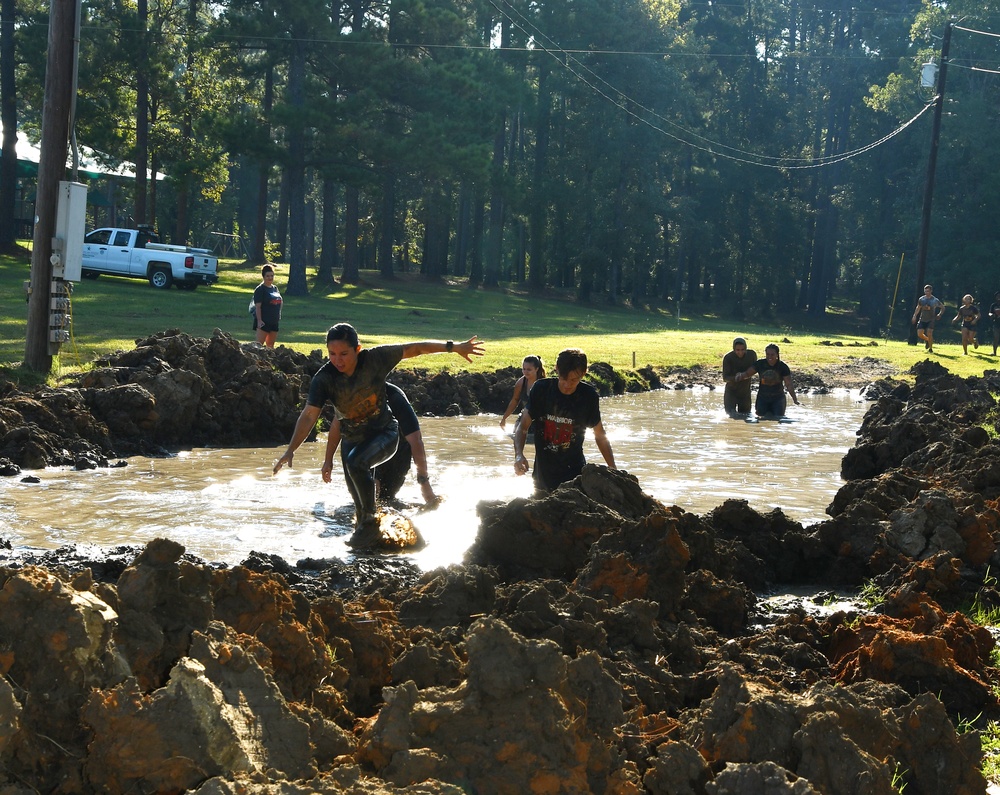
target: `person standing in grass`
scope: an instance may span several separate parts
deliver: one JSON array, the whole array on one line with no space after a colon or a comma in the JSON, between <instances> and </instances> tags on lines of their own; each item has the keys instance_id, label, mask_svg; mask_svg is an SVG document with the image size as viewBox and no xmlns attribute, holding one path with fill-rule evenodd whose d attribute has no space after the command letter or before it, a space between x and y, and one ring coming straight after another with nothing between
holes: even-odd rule
<instances>
[{"instance_id":1,"label":"person standing in grass","mask_svg":"<svg viewBox=\"0 0 1000 795\"><path fill-rule=\"evenodd\" d=\"M257 342L269 348L273 348L278 334L282 305L282 298L274 282L275 275L273 266L269 264L264 264L261 269L262 283L255 288L252 302L255 309L254 316L253 329L256 333Z\"/></svg>"},{"instance_id":2,"label":"person standing in grass","mask_svg":"<svg viewBox=\"0 0 1000 795\"><path fill-rule=\"evenodd\" d=\"M540 378L531 389L527 403L518 420L514 437L514 468L517 475L525 474L530 469L523 451L529 429L536 423L533 477L536 489L541 492L547 492L581 474L585 462L583 444L587 428L592 428L597 446L609 468L617 469L612 448L602 425L598 392L592 385L580 382L588 370L588 356L580 349L566 349L559 353L556 364L557 378Z\"/></svg>"},{"instance_id":3,"label":"person standing in grass","mask_svg":"<svg viewBox=\"0 0 1000 795\"><path fill-rule=\"evenodd\" d=\"M944 313L944 305L942 301L933 295L932 285L927 284L924 288L924 295L918 299L917 306L911 322L917 326L917 336L925 342L927 352L933 352L933 333L935 322Z\"/></svg>"},{"instance_id":4,"label":"person standing in grass","mask_svg":"<svg viewBox=\"0 0 1000 795\"><path fill-rule=\"evenodd\" d=\"M954 323L961 321L963 354L968 355L968 346L971 342L976 350L979 347L976 335L978 321L980 317L980 309L975 305L972 294L966 294L963 298L953 322Z\"/></svg>"},{"instance_id":5,"label":"person standing in grass","mask_svg":"<svg viewBox=\"0 0 1000 795\"><path fill-rule=\"evenodd\" d=\"M998 346L1000 346L1000 290L994 294L994 299L989 308L989 314L992 324L992 334L993 356L997 355Z\"/></svg>"},{"instance_id":6,"label":"person standing in grass","mask_svg":"<svg viewBox=\"0 0 1000 795\"><path fill-rule=\"evenodd\" d=\"M746 341L743 337L736 337L733 342L732 350L724 356L722 363L722 376L725 383L724 398L725 411L731 416L738 414L748 414L751 409L751 388L752 382L745 378L738 380L737 376L749 369L757 362L757 356L755 351L748 349Z\"/></svg>"},{"instance_id":7,"label":"person standing in grass","mask_svg":"<svg viewBox=\"0 0 1000 795\"><path fill-rule=\"evenodd\" d=\"M348 544L356 549L372 548L380 538L376 510L374 468L390 459L397 449L399 425L388 406L385 377L404 359L432 353L456 353L471 363L471 357L484 355L483 345L474 337L464 342L429 340L362 349L356 329L349 324L340 322L327 331L328 360L312 378L306 403L301 412L286 450L272 468L275 474L286 464L291 465L294 453L311 432L327 399L333 403L338 422L331 426L322 473L323 480L329 483L332 477L333 455L340 448L345 479L355 505L355 531Z\"/></svg>"}]
</instances>

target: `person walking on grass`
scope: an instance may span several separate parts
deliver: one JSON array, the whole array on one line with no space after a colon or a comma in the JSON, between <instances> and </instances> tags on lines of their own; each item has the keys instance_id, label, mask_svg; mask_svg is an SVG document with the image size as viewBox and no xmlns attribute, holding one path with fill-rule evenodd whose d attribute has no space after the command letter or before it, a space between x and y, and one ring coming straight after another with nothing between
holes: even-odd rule
<instances>
[{"instance_id":1,"label":"person walking on grass","mask_svg":"<svg viewBox=\"0 0 1000 795\"><path fill-rule=\"evenodd\" d=\"M339 446L346 482L355 506L355 530L348 544L357 550L372 548L380 538L376 510L374 468L390 459L398 447L399 424L387 405L386 376L404 359L435 353L456 353L471 363L471 357L484 355L483 345L474 336L463 342L429 340L362 348L357 331L349 323L339 323L329 328L326 339L329 359L312 378L306 403L301 412L286 450L272 468L275 475L286 463L291 467L294 453L311 432L327 400L333 403L339 422L331 427L322 472L323 480L328 482L332 479L333 456Z\"/></svg>"},{"instance_id":2,"label":"person walking on grass","mask_svg":"<svg viewBox=\"0 0 1000 795\"><path fill-rule=\"evenodd\" d=\"M990 306L988 311L992 325L992 336L993 356L997 355L998 346L1000 346L1000 290L994 294L994 299Z\"/></svg>"},{"instance_id":3,"label":"person walking on grass","mask_svg":"<svg viewBox=\"0 0 1000 795\"><path fill-rule=\"evenodd\" d=\"M514 468L517 475L524 475L530 468L523 451L529 430L535 424L535 453L533 479L537 491L543 493L551 491L580 474L585 463L583 446L586 430L592 427L596 444L609 469L617 469L612 448L602 425L598 392L593 386L581 381L588 369L587 355L580 349L566 349L559 353L556 364L557 378L540 378L530 390L527 404L519 417L514 438Z\"/></svg>"},{"instance_id":4,"label":"person walking on grass","mask_svg":"<svg viewBox=\"0 0 1000 795\"><path fill-rule=\"evenodd\" d=\"M927 284L924 288L924 295L918 299L917 306L911 322L917 326L917 336L925 342L927 352L933 352L933 334L935 322L944 313L944 303L933 295L932 285Z\"/></svg>"},{"instance_id":5,"label":"person walking on grass","mask_svg":"<svg viewBox=\"0 0 1000 795\"><path fill-rule=\"evenodd\" d=\"M968 354L968 345L972 342L974 349L978 349L977 330L977 324L980 317L980 309L974 304L972 295L966 293L952 323L956 323L961 320L963 356Z\"/></svg>"}]
</instances>

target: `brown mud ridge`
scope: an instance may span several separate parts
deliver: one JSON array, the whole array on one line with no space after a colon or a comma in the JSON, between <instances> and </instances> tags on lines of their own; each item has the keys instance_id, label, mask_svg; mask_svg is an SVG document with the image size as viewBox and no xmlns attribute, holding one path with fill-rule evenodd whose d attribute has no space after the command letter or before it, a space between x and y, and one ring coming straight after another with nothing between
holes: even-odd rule
<instances>
[{"instance_id":1,"label":"brown mud ridge","mask_svg":"<svg viewBox=\"0 0 1000 795\"><path fill-rule=\"evenodd\" d=\"M238 341L217 329L211 339L193 337L171 329L137 341L135 348L95 362L94 368L57 388L39 387L23 392L13 383L0 381L0 475L16 475L20 468L37 469L47 466L74 466L81 469L109 466L113 459L136 455L161 456L181 448L281 445L290 437L311 377L326 360L318 348L307 357L282 346L273 350ZM452 373L399 369L389 378L402 386L419 414L442 416L504 412L520 372L518 368L505 368L492 373ZM590 367L590 379L605 396L663 388L680 389L701 385L714 388L722 381L718 372L704 368L652 368L621 372L598 361ZM839 386L857 387L894 373L878 360L863 356L820 375L795 374L798 387L820 391Z\"/></svg>"},{"instance_id":2,"label":"brown mud ridge","mask_svg":"<svg viewBox=\"0 0 1000 795\"><path fill-rule=\"evenodd\" d=\"M31 560L10 553L0 564L0 793L198 793L202 795L340 793L649 793L669 795L960 795L985 792L978 735L955 727L999 718L991 633L970 623L956 608L974 601L985 608L1000 606L990 569L1000 568L1000 445L995 440L1000 373L960 380L928 361L916 367L916 386L883 379L867 390L873 401L856 446L844 459L845 484L830 507L831 520L805 528L775 510L761 514L745 501L730 500L701 517L651 499L632 476L595 466L544 499L479 504L480 530L464 564L419 575L400 558L288 562L251 553L243 565L226 569L192 559L174 542L158 539L140 550L115 549L97 561L69 548ZM873 613L837 613L821 620L800 610L765 616L756 595L778 585L856 588L868 581L886 597Z\"/></svg>"}]
</instances>

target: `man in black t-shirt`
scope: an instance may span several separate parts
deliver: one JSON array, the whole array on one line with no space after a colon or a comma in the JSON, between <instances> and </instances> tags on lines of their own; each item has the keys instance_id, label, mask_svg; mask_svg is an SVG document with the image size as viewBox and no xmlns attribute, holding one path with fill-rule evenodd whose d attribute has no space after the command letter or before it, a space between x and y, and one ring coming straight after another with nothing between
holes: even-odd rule
<instances>
[{"instance_id":1,"label":"man in black t-shirt","mask_svg":"<svg viewBox=\"0 0 1000 795\"><path fill-rule=\"evenodd\" d=\"M523 452L529 428L535 423L535 460L533 477L536 488L542 492L550 491L580 474L585 463L583 444L587 428L593 428L596 444L609 468L616 469L612 448L603 428L597 390L589 384L581 382L588 369L587 355L579 349L568 349L560 352L556 364L557 378L538 379L531 389L514 437L515 471L520 476L530 468Z\"/></svg>"}]
</instances>

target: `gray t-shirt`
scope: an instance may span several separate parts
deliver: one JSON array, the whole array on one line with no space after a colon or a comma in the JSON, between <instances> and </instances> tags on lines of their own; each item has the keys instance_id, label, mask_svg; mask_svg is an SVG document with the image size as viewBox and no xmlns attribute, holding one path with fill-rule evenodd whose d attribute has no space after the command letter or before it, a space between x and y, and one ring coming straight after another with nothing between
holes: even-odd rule
<instances>
[{"instance_id":1,"label":"gray t-shirt","mask_svg":"<svg viewBox=\"0 0 1000 795\"><path fill-rule=\"evenodd\" d=\"M339 371L329 362L323 365L312 379L307 400L308 405L321 408L328 399L333 403L337 417L340 421L342 437L347 441L358 442L396 421L387 406L385 378L401 360L404 346L399 344L377 346L360 350L357 365L353 374L349 376Z\"/></svg>"},{"instance_id":2,"label":"gray t-shirt","mask_svg":"<svg viewBox=\"0 0 1000 795\"><path fill-rule=\"evenodd\" d=\"M942 301L934 296L920 296L918 300L919 321L926 323L933 322L939 314L938 309L939 306L943 312L944 305Z\"/></svg>"}]
</instances>

